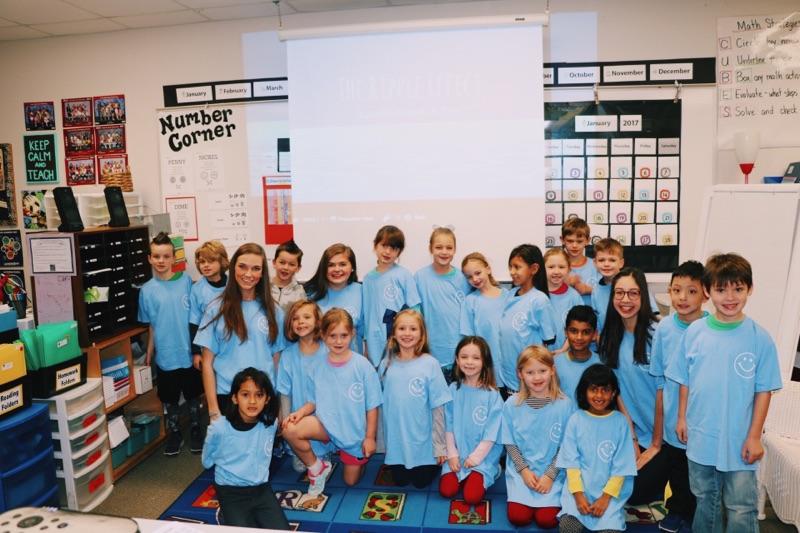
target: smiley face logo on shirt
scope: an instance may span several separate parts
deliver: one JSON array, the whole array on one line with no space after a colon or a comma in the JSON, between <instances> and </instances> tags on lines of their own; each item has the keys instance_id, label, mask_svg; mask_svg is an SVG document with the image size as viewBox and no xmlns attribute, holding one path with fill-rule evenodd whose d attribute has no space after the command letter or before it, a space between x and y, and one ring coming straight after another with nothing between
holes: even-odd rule
<instances>
[{"instance_id":1,"label":"smiley face logo on shirt","mask_svg":"<svg viewBox=\"0 0 800 533\"><path fill-rule=\"evenodd\" d=\"M257 323L257 327L259 331L266 334L269 330L268 322L266 316L260 316L258 319Z\"/></svg>"},{"instance_id":2,"label":"smiley face logo on shirt","mask_svg":"<svg viewBox=\"0 0 800 533\"><path fill-rule=\"evenodd\" d=\"M415 377L410 379L408 383L408 391L410 395L416 397L422 397L425 393L425 380L421 377Z\"/></svg>"},{"instance_id":3,"label":"smiley face logo on shirt","mask_svg":"<svg viewBox=\"0 0 800 533\"><path fill-rule=\"evenodd\" d=\"M753 353L749 352L742 352L736 356L733 363L734 371L741 377L745 379L750 379L754 378L756 370L756 359Z\"/></svg>"},{"instance_id":4,"label":"smiley face logo on shirt","mask_svg":"<svg viewBox=\"0 0 800 533\"><path fill-rule=\"evenodd\" d=\"M455 295L458 302L463 303L465 299L465 294L461 289L457 289Z\"/></svg>"},{"instance_id":5,"label":"smiley face logo on shirt","mask_svg":"<svg viewBox=\"0 0 800 533\"><path fill-rule=\"evenodd\" d=\"M486 422L488 417L488 409L484 406L478 406L473 409L472 414L472 419L474 424L479 426L483 426Z\"/></svg>"},{"instance_id":6,"label":"smiley face logo on shirt","mask_svg":"<svg viewBox=\"0 0 800 533\"><path fill-rule=\"evenodd\" d=\"M604 440L598 444L597 451L597 455L602 461L607 463L611 461L616 450L616 447L615 443L609 440Z\"/></svg>"},{"instance_id":7,"label":"smiley face logo on shirt","mask_svg":"<svg viewBox=\"0 0 800 533\"><path fill-rule=\"evenodd\" d=\"M350 385L347 392L347 395L350 400L354 402L359 402L363 401L364 397L364 385L359 382L355 382Z\"/></svg>"},{"instance_id":8,"label":"smiley face logo on shirt","mask_svg":"<svg viewBox=\"0 0 800 533\"><path fill-rule=\"evenodd\" d=\"M184 309L189 310L190 308L190 299L189 295L183 295L182 300L182 302Z\"/></svg>"},{"instance_id":9,"label":"smiley face logo on shirt","mask_svg":"<svg viewBox=\"0 0 800 533\"><path fill-rule=\"evenodd\" d=\"M524 336L525 330L528 324L528 320L526 314L521 311L514 314L511 321L512 328L521 336Z\"/></svg>"},{"instance_id":10,"label":"smiley face logo on shirt","mask_svg":"<svg viewBox=\"0 0 800 533\"><path fill-rule=\"evenodd\" d=\"M384 300L390 302L395 302L398 297L399 292L398 288L394 285L389 285L384 288Z\"/></svg>"},{"instance_id":11,"label":"smiley face logo on shirt","mask_svg":"<svg viewBox=\"0 0 800 533\"><path fill-rule=\"evenodd\" d=\"M561 423L555 422L550 428L549 433L549 437L551 441L557 444L561 442L562 431L562 427Z\"/></svg>"}]
</instances>

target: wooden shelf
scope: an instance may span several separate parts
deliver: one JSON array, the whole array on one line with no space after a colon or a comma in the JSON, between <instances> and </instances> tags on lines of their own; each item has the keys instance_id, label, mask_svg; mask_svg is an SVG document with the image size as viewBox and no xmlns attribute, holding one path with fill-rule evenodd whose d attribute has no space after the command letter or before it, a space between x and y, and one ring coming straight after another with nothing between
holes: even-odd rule
<instances>
[{"instance_id":1,"label":"wooden shelf","mask_svg":"<svg viewBox=\"0 0 800 533\"><path fill-rule=\"evenodd\" d=\"M152 442L147 444L136 454L130 457L118 467L113 470L113 479L115 482L133 468L149 456L152 452L156 450L159 446L166 438L166 433L163 428L163 422L160 433Z\"/></svg>"}]
</instances>

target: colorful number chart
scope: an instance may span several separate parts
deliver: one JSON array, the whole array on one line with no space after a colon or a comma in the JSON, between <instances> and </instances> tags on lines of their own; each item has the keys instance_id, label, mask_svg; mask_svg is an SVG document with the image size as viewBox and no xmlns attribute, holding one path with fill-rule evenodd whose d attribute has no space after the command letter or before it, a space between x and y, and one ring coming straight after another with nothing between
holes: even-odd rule
<instances>
[{"instance_id":1,"label":"colorful number chart","mask_svg":"<svg viewBox=\"0 0 800 533\"><path fill-rule=\"evenodd\" d=\"M670 271L677 266L679 227L681 102L672 100L647 101L571 102L545 104L545 221L546 247L559 245L561 223L571 217L580 217L590 224L593 243L603 237L613 237L625 246L626 263L637 266L648 272Z\"/></svg>"}]
</instances>

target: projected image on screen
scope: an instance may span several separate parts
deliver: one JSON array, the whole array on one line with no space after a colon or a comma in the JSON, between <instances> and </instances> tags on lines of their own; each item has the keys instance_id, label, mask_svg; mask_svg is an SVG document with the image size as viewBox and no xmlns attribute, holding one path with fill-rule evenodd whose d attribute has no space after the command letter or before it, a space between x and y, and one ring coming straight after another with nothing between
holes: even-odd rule
<instances>
[{"instance_id":1,"label":"projected image on screen","mask_svg":"<svg viewBox=\"0 0 800 533\"><path fill-rule=\"evenodd\" d=\"M364 274L373 263L371 240L379 226L394 223L406 233L407 245L402 262L413 270L430 262L426 243L434 225L453 225L459 237L459 255L479 248L500 266L505 264L509 250L521 242L544 243L543 128L541 28L536 25L498 28L462 29L294 40L288 41L288 72L291 83L289 104L295 236L314 256L332 242L347 241L356 251Z\"/></svg>"}]
</instances>

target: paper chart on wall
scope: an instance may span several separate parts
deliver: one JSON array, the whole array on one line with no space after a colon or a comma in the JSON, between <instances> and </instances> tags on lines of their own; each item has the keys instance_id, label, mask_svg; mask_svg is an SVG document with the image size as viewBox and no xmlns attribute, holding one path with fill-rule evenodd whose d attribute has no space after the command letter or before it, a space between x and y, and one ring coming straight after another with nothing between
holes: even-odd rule
<instances>
[{"instance_id":1,"label":"paper chart on wall","mask_svg":"<svg viewBox=\"0 0 800 533\"><path fill-rule=\"evenodd\" d=\"M718 146L723 149L733 149L733 137L737 131L760 131L760 146L765 147L800 146L800 11L789 14L719 18L717 26L717 76L719 111L718 116Z\"/></svg>"},{"instance_id":2,"label":"paper chart on wall","mask_svg":"<svg viewBox=\"0 0 800 533\"><path fill-rule=\"evenodd\" d=\"M645 101L571 102L545 104L545 119L549 125L545 132L547 147L545 161L545 223L546 247L558 246L562 222L572 217L582 218L589 223L593 242L606 237L617 238L626 248L626 261L641 267L646 271L667 271L677 266L679 224L681 103L670 100Z\"/></svg>"},{"instance_id":3,"label":"paper chart on wall","mask_svg":"<svg viewBox=\"0 0 800 533\"><path fill-rule=\"evenodd\" d=\"M161 160L162 192L165 196L175 196L191 194L195 194L194 175L194 167L192 159L184 155L166 158Z\"/></svg>"}]
</instances>

